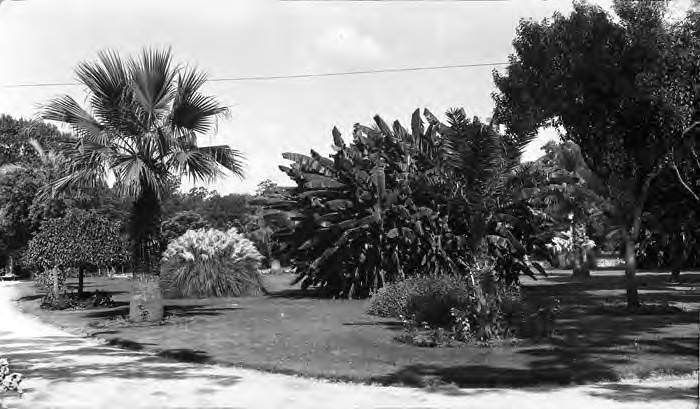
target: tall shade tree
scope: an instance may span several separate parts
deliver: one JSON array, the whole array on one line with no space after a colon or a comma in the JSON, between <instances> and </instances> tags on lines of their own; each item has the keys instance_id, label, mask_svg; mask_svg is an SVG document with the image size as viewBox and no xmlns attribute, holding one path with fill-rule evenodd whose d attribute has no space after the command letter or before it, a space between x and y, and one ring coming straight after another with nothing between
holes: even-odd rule
<instances>
[{"instance_id":1,"label":"tall shade tree","mask_svg":"<svg viewBox=\"0 0 700 409\"><path fill-rule=\"evenodd\" d=\"M76 69L77 80L88 89L88 107L83 108L71 97L67 95L52 99L42 110L43 119L65 123L73 129L73 137L60 148L68 162L63 171L50 185L54 193L75 187L94 185L114 177L116 188L121 194L134 199L129 230L133 246L133 257L138 272L155 271L160 253L160 198L168 192L173 177L189 176L194 182L209 182L223 175L225 168L239 177L243 175L241 154L227 145L198 146L198 137L213 131L219 118L228 112L215 98L200 92L207 76L196 69L174 63L170 50L144 49L138 57L123 58L114 51L99 52L97 61L81 62Z\"/></svg>"},{"instance_id":2,"label":"tall shade tree","mask_svg":"<svg viewBox=\"0 0 700 409\"><path fill-rule=\"evenodd\" d=\"M616 19L601 8L578 2L569 16L558 14L541 22L521 21L514 43L515 52L505 73L494 75L497 87L495 119L507 127L509 133L517 135L533 134L541 126L553 123L565 128L564 138L579 145L588 166L601 183L600 195L611 203L609 211L620 228L625 250L628 306L635 307L640 304L637 290L635 249L642 227L642 218L652 182L662 169L667 167L676 150L681 149L684 131L691 123L695 95L692 84L697 82L697 70L693 71L688 64L680 64L675 52L679 49L698 46L699 41L678 41L679 30L665 19L665 2L647 1L629 2L615 1ZM692 35L691 30L682 35Z\"/></svg>"}]
</instances>

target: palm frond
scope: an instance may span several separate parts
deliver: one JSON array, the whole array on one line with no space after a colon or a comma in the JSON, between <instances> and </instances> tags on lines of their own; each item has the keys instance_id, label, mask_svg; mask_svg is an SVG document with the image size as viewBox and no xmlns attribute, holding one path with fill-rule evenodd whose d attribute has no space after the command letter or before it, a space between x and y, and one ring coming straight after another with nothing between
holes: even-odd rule
<instances>
[{"instance_id":1,"label":"palm frond","mask_svg":"<svg viewBox=\"0 0 700 409\"><path fill-rule=\"evenodd\" d=\"M214 125L218 117L227 113L229 108L221 105L214 97L202 95L199 90L206 81L206 74L190 69L178 75L177 84L177 93L173 102L171 122L174 130L180 128L193 131L200 134L204 134L210 131Z\"/></svg>"},{"instance_id":2,"label":"palm frond","mask_svg":"<svg viewBox=\"0 0 700 409\"><path fill-rule=\"evenodd\" d=\"M167 166L177 170L182 175L186 175L194 181L201 182L211 182L217 177L221 176L223 173L218 164L210 154L198 148L174 152L168 161Z\"/></svg>"},{"instance_id":3,"label":"palm frond","mask_svg":"<svg viewBox=\"0 0 700 409\"><path fill-rule=\"evenodd\" d=\"M106 180L106 168L110 162L113 150L107 146L92 142L78 141L74 141L71 143L64 143L60 152L65 159L61 170L60 170L58 178L50 183L53 193L58 193L74 187L93 187Z\"/></svg>"},{"instance_id":4,"label":"palm frond","mask_svg":"<svg viewBox=\"0 0 700 409\"><path fill-rule=\"evenodd\" d=\"M147 123L152 123L163 116L169 109L169 105L173 100L175 87L174 80L176 71L173 67L171 51L169 48L164 50L143 49L140 59L129 61L129 75L132 82L131 85L135 101L140 107L144 116L141 120Z\"/></svg>"},{"instance_id":5,"label":"palm frond","mask_svg":"<svg viewBox=\"0 0 700 409\"><path fill-rule=\"evenodd\" d=\"M227 145L219 145L217 146L210 146L200 147L199 150L203 153L208 155L221 166L230 171L236 176L242 178L244 175L244 171L243 167L244 157L240 151L234 149Z\"/></svg>"},{"instance_id":6,"label":"palm frond","mask_svg":"<svg viewBox=\"0 0 700 409\"><path fill-rule=\"evenodd\" d=\"M76 76L81 83L87 86L91 93L90 104L93 108L94 114L103 124L107 124L123 132L134 134L140 134L144 127L139 121L132 108L131 81L128 70L127 65L115 51L106 51L98 53L98 61L80 63L76 69Z\"/></svg>"},{"instance_id":7,"label":"palm frond","mask_svg":"<svg viewBox=\"0 0 700 409\"><path fill-rule=\"evenodd\" d=\"M158 164L145 160L137 155L115 155L111 163L113 172L120 183L116 186L123 194L135 198L140 196L143 192L148 190L154 192L159 198L167 188L167 172Z\"/></svg>"},{"instance_id":8,"label":"palm frond","mask_svg":"<svg viewBox=\"0 0 700 409\"><path fill-rule=\"evenodd\" d=\"M85 110L70 96L65 95L61 97L55 98L41 108L40 115L42 119L60 122L70 125L77 134L82 137L95 137L103 132L104 128L96 119Z\"/></svg>"}]
</instances>

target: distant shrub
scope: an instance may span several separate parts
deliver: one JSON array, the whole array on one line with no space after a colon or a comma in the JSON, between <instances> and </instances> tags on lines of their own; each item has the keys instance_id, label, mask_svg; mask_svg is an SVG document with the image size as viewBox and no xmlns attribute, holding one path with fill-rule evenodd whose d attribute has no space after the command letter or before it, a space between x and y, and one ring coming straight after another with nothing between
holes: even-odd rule
<instances>
[{"instance_id":1,"label":"distant shrub","mask_svg":"<svg viewBox=\"0 0 700 409\"><path fill-rule=\"evenodd\" d=\"M216 229L206 229L190 230L170 243L163 255L161 267L161 286L166 297L212 297L258 295L264 290L259 270L262 257L251 242L233 228L224 232Z\"/></svg>"}]
</instances>

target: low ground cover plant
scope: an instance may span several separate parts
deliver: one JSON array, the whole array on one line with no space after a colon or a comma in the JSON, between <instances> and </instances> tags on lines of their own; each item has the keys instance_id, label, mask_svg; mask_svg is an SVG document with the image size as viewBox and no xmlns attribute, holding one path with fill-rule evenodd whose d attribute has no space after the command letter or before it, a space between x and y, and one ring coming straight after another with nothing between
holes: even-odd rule
<instances>
[{"instance_id":1,"label":"low ground cover plant","mask_svg":"<svg viewBox=\"0 0 700 409\"><path fill-rule=\"evenodd\" d=\"M262 279L259 270L262 257L252 242L233 228L226 231L211 229L190 230L170 243L163 255L160 280L164 295L171 298L188 297L216 297L258 295L263 292Z\"/></svg>"},{"instance_id":2,"label":"low ground cover plant","mask_svg":"<svg viewBox=\"0 0 700 409\"><path fill-rule=\"evenodd\" d=\"M111 295L101 291L97 290L90 295L88 294L79 295L75 292L55 294L52 292L47 293L42 299L40 307L44 309L54 310L77 309L108 308L112 308L117 305L113 300Z\"/></svg>"}]
</instances>

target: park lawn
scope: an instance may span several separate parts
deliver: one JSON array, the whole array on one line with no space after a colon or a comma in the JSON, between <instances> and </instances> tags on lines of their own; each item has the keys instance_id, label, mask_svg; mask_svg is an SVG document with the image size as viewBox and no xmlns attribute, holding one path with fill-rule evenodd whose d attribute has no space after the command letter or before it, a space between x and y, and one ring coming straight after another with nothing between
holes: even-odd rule
<instances>
[{"instance_id":1,"label":"park lawn","mask_svg":"<svg viewBox=\"0 0 700 409\"><path fill-rule=\"evenodd\" d=\"M134 326L118 318L128 313L129 280L98 278L86 279L87 290L99 289L109 291L120 305L116 308L75 311L42 311L31 284L25 282L20 306L27 312L36 314L42 319L70 330L85 332L126 348L154 351L166 357L195 362L213 362L299 375L365 382L419 386L456 385L461 387L494 386L526 386L577 383L661 374L690 373L698 369L698 314L700 310L700 273L685 273L681 284L668 284L666 274L640 273L642 300L649 303L667 303L683 308L684 312L637 315L627 314L621 306L624 302L624 274L618 271L594 271L592 280L582 283L568 281L568 272L554 270L547 279L525 281L525 295L532 300L555 295L561 302L556 335L550 340L506 342L487 347L479 346L428 348L399 343L393 338L402 332L400 322L365 315L366 301L305 298L287 284L292 276L265 276L272 295L260 297L166 300L166 313L176 317L168 325Z\"/></svg>"}]
</instances>

